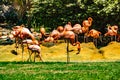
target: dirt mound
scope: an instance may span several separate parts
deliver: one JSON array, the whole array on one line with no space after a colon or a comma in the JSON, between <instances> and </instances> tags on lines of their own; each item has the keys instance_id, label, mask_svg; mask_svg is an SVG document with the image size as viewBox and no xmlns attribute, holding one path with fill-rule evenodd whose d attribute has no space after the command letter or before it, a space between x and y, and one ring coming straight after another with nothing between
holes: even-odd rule
<instances>
[{"instance_id":1,"label":"dirt mound","mask_svg":"<svg viewBox=\"0 0 120 80\"><path fill-rule=\"evenodd\" d=\"M120 43L116 42L112 42L110 43L106 46L99 49L95 47L93 43L91 42L88 43L81 43L81 50L80 54L76 55L77 51L77 47L75 46L70 45L69 49L70 59L71 62L88 61L107 61L116 60L120 60ZM46 47L41 45L42 52L41 52L43 60L46 61L65 61L67 60L66 43L60 43L58 44L53 45L55 46L50 47ZM21 48L17 49L18 53L17 54L13 54L12 51L15 50L15 44L11 45L9 45L3 46L5 45L0 45L0 61L22 61L22 53ZM24 55L24 60L26 61L29 56L28 53L27 48L25 48Z\"/></svg>"},{"instance_id":2,"label":"dirt mound","mask_svg":"<svg viewBox=\"0 0 120 80\"><path fill-rule=\"evenodd\" d=\"M103 54L104 58L108 60L120 60L120 43L116 42L112 42L110 43L105 47L104 47L99 50L103 52Z\"/></svg>"}]
</instances>

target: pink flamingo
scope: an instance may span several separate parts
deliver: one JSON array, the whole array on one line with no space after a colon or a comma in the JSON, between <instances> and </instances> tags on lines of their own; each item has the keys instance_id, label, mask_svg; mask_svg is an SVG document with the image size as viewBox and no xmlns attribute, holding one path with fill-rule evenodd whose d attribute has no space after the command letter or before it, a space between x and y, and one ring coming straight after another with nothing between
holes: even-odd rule
<instances>
[{"instance_id":1,"label":"pink flamingo","mask_svg":"<svg viewBox=\"0 0 120 80\"><path fill-rule=\"evenodd\" d=\"M91 29L88 33L88 35L86 36L91 37L93 38L93 42L95 42L95 46L97 46L97 39L100 37L101 42L102 40L100 36L101 32L94 29Z\"/></svg>"},{"instance_id":2,"label":"pink flamingo","mask_svg":"<svg viewBox=\"0 0 120 80\"><path fill-rule=\"evenodd\" d=\"M72 30L72 27L71 22L68 22L64 27L65 32L66 31L68 31Z\"/></svg>"},{"instance_id":3,"label":"pink flamingo","mask_svg":"<svg viewBox=\"0 0 120 80\"><path fill-rule=\"evenodd\" d=\"M43 61L41 57L41 50L40 46L36 45L31 45L29 46L28 47L28 48L31 52L30 56L29 54L29 59L27 60L31 59L31 56L34 52L34 63L35 61L36 53L38 53L38 57L39 57L41 61Z\"/></svg>"},{"instance_id":4,"label":"pink flamingo","mask_svg":"<svg viewBox=\"0 0 120 80\"><path fill-rule=\"evenodd\" d=\"M60 32L57 30L53 30L50 35L52 37L53 37L55 42L57 42L60 37Z\"/></svg>"},{"instance_id":5,"label":"pink flamingo","mask_svg":"<svg viewBox=\"0 0 120 80\"><path fill-rule=\"evenodd\" d=\"M48 37L43 41L46 42L54 42L54 38L50 36Z\"/></svg>"},{"instance_id":6,"label":"pink flamingo","mask_svg":"<svg viewBox=\"0 0 120 80\"><path fill-rule=\"evenodd\" d=\"M40 34L41 32L42 36L45 36L46 31L44 27L41 27L40 30Z\"/></svg>"},{"instance_id":7,"label":"pink flamingo","mask_svg":"<svg viewBox=\"0 0 120 80\"><path fill-rule=\"evenodd\" d=\"M35 58L37 52L40 59L41 60L42 60L41 55L40 51L41 53L41 47L40 49L39 42L36 40L34 40L34 41L30 39L27 39L22 41L23 44L27 44L29 55L29 57L27 61L29 61L30 60L31 62L31 55L34 53L35 54L34 59L35 62ZM30 53L31 50L32 53ZM29 46L29 44L30 44L30 45ZM30 51L29 52L29 50L30 50Z\"/></svg>"},{"instance_id":8,"label":"pink flamingo","mask_svg":"<svg viewBox=\"0 0 120 80\"><path fill-rule=\"evenodd\" d=\"M81 49L80 46L80 42L75 40L75 33L72 31L68 31L64 30L60 35L62 35L60 36L67 40L67 49L66 47L67 51L67 62L70 62L69 51L69 43L70 43L74 46L78 45L77 46L78 52L75 54L79 54Z\"/></svg>"},{"instance_id":9,"label":"pink flamingo","mask_svg":"<svg viewBox=\"0 0 120 80\"><path fill-rule=\"evenodd\" d=\"M107 36L111 36L111 42L114 35L115 36L115 40L116 42L116 38L118 30L118 26L114 25L115 26L108 26L107 30L109 31L103 35Z\"/></svg>"},{"instance_id":10,"label":"pink flamingo","mask_svg":"<svg viewBox=\"0 0 120 80\"><path fill-rule=\"evenodd\" d=\"M82 28L80 24L75 24L72 29L73 32L77 34L78 34L82 33Z\"/></svg>"},{"instance_id":11,"label":"pink flamingo","mask_svg":"<svg viewBox=\"0 0 120 80\"><path fill-rule=\"evenodd\" d=\"M72 31L75 33L76 37L77 42L78 40L78 35L82 33L82 28L80 24L75 24L72 29Z\"/></svg>"},{"instance_id":12,"label":"pink flamingo","mask_svg":"<svg viewBox=\"0 0 120 80\"><path fill-rule=\"evenodd\" d=\"M89 28L92 24L93 19L90 17L89 16L88 20L84 20L82 23L82 33L84 33L84 41L87 41L85 40L87 37L87 33L88 35Z\"/></svg>"},{"instance_id":13,"label":"pink flamingo","mask_svg":"<svg viewBox=\"0 0 120 80\"><path fill-rule=\"evenodd\" d=\"M57 29L57 31L61 32L59 33L63 32L64 29L63 26L58 26Z\"/></svg>"},{"instance_id":14,"label":"pink flamingo","mask_svg":"<svg viewBox=\"0 0 120 80\"><path fill-rule=\"evenodd\" d=\"M23 61L23 57L24 47L22 41L27 38L31 38L34 43L36 41L34 36L33 35L29 30L30 29L25 28L24 25L20 25L22 26L16 26L12 28L13 30L13 32L12 33L15 38L16 44L16 49L18 47L19 43L18 41L20 40L21 42L20 43L22 47L22 59ZM17 49L16 50L17 52Z\"/></svg>"},{"instance_id":15,"label":"pink flamingo","mask_svg":"<svg viewBox=\"0 0 120 80\"><path fill-rule=\"evenodd\" d=\"M60 39L60 32L64 31L62 30L62 26L59 26L56 30L54 30L50 33L49 37L46 38L44 41L46 42L54 42L54 43L57 43L58 39ZM61 31L59 32L59 31Z\"/></svg>"},{"instance_id":16,"label":"pink flamingo","mask_svg":"<svg viewBox=\"0 0 120 80\"><path fill-rule=\"evenodd\" d=\"M45 38L49 36L48 32L47 34L45 29L46 28L42 27L40 29L41 37L42 35L41 40L41 41L45 39Z\"/></svg>"}]
</instances>

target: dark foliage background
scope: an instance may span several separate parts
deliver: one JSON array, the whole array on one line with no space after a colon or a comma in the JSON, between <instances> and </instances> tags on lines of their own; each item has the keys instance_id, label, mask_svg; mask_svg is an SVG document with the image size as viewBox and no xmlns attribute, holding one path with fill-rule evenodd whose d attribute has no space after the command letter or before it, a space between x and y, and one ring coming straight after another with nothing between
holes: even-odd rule
<instances>
[{"instance_id":1,"label":"dark foliage background","mask_svg":"<svg viewBox=\"0 0 120 80\"><path fill-rule=\"evenodd\" d=\"M30 28L32 27L36 29L37 30L39 30L40 27L45 27L48 31L53 29L60 25L64 26L69 20L72 24L73 25L77 23L82 24L82 21L88 18L88 17L92 17L93 19L93 24L91 28L97 29L103 33L105 33L105 28L106 30L107 25L116 25L120 26L120 1L118 0L0 0L0 21L1 23L5 22L11 25L15 24L19 25L22 24L26 24L26 26Z\"/></svg>"}]
</instances>

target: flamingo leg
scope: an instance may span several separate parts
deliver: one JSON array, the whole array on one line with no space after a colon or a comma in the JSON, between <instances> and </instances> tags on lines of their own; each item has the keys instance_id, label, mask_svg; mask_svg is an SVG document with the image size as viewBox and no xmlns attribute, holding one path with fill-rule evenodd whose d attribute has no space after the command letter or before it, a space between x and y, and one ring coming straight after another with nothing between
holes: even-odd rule
<instances>
[{"instance_id":1,"label":"flamingo leg","mask_svg":"<svg viewBox=\"0 0 120 80\"><path fill-rule=\"evenodd\" d=\"M102 35L100 33L100 40L102 43Z\"/></svg>"},{"instance_id":2,"label":"flamingo leg","mask_svg":"<svg viewBox=\"0 0 120 80\"><path fill-rule=\"evenodd\" d=\"M86 42L86 38L84 34L84 42Z\"/></svg>"},{"instance_id":3,"label":"flamingo leg","mask_svg":"<svg viewBox=\"0 0 120 80\"><path fill-rule=\"evenodd\" d=\"M38 55L40 59L40 61L44 62L43 61L41 57L41 53L38 54Z\"/></svg>"},{"instance_id":4,"label":"flamingo leg","mask_svg":"<svg viewBox=\"0 0 120 80\"><path fill-rule=\"evenodd\" d=\"M22 51L22 60L23 62L23 57L24 51L24 47L23 43L21 43Z\"/></svg>"},{"instance_id":5,"label":"flamingo leg","mask_svg":"<svg viewBox=\"0 0 120 80\"><path fill-rule=\"evenodd\" d=\"M76 44L77 44L78 52L75 54L79 54L81 49L80 46L80 42L77 41Z\"/></svg>"},{"instance_id":6,"label":"flamingo leg","mask_svg":"<svg viewBox=\"0 0 120 80\"><path fill-rule=\"evenodd\" d=\"M31 56L33 52L30 53L30 50L28 49L29 57L27 61L31 61L30 62L32 61ZM27 46L28 47L28 43Z\"/></svg>"},{"instance_id":7,"label":"flamingo leg","mask_svg":"<svg viewBox=\"0 0 120 80\"><path fill-rule=\"evenodd\" d=\"M67 40L67 63L71 62L70 61L69 52L69 40Z\"/></svg>"},{"instance_id":8,"label":"flamingo leg","mask_svg":"<svg viewBox=\"0 0 120 80\"><path fill-rule=\"evenodd\" d=\"M93 39L93 42L96 47L97 47L97 41L94 37Z\"/></svg>"},{"instance_id":9,"label":"flamingo leg","mask_svg":"<svg viewBox=\"0 0 120 80\"><path fill-rule=\"evenodd\" d=\"M28 49L29 57L27 60L28 61L32 61L31 58L32 52L31 54L29 50Z\"/></svg>"},{"instance_id":10,"label":"flamingo leg","mask_svg":"<svg viewBox=\"0 0 120 80\"><path fill-rule=\"evenodd\" d=\"M17 52L19 44L17 38L15 38L15 44L16 52Z\"/></svg>"},{"instance_id":11,"label":"flamingo leg","mask_svg":"<svg viewBox=\"0 0 120 80\"><path fill-rule=\"evenodd\" d=\"M113 36L110 37L111 41L113 41Z\"/></svg>"},{"instance_id":12,"label":"flamingo leg","mask_svg":"<svg viewBox=\"0 0 120 80\"><path fill-rule=\"evenodd\" d=\"M78 40L78 34L75 34L76 38L75 36L76 39L76 43Z\"/></svg>"},{"instance_id":13,"label":"flamingo leg","mask_svg":"<svg viewBox=\"0 0 120 80\"><path fill-rule=\"evenodd\" d=\"M88 42L88 38L85 34L84 36L84 41L85 43Z\"/></svg>"},{"instance_id":14,"label":"flamingo leg","mask_svg":"<svg viewBox=\"0 0 120 80\"><path fill-rule=\"evenodd\" d=\"M34 53L34 61L35 63L36 54L36 50Z\"/></svg>"},{"instance_id":15,"label":"flamingo leg","mask_svg":"<svg viewBox=\"0 0 120 80\"><path fill-rule=\"evenodd\" d=\"M17 42L16 44L16 53L18 51Z\"/></svg>"},{"instance_id":16,"label":"flamingo leg","mask_svg":"<svg viewBox=\"0 0 120 80\"><path fill-rule=\"evenodd\" d=\"M117 38L116 39L116 34L115 37L115 42Z\"/></svg>"},{"instance_id":17,"label":"flamingo leg","mask_svg":"<svg viewBox=\"0 0 120 80\"><path fill-rule=\"evenodd\" d=\"M97 48L97 39L95 37L95 45Z\"/></svg>"}]
</instances>

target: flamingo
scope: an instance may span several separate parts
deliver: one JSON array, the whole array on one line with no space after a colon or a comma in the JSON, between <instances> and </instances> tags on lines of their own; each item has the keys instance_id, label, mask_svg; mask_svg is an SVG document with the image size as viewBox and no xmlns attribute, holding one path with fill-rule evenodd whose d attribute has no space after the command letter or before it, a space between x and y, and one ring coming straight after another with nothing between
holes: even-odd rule
<instances>
[{"instance_id":1,"label":"flamingo","mask_svg":"<svg viewBox=\"0 0 120 80\"><path fill-rule=\"evenodd\" d=\"M115 26L108 26L107 30L109 31L105 33L104 36L111 36L111 40L112 42L112 37L115 36L115 40L116 42L116 38L118 30L118 26L114 25Z\"/></svg>"},{"instance_id":2,"label":"flamingo","mask_svg":"<svg viewBox=\"0 0 120 80\"><path fill-rule=\"evenodd\" d=\"M94 29L92 29L89 31L87 36L89 37L93 37L93 42L95 42L95 46L97 46L97 40L100 36L101 32ZM101 37L100 40L102 41Z\"/></svg>"},{"instance_id":3,"label":"flamingo","mask_svg":"<svg viewBox=\"0 0 120 80\"><path fill-rule=\"evenodd\" d=\"M54 38L50 36L48 37L43 41L46 42L54 42Z\"/></svg>"},{"instance_id":4,"label":"flamingo","mask_svg":"<svg viewBox=\"0 0 120 80\"><path fill-rule=\"evenodd\" d=\"M71 22L68 22L64 27L65 32L66 31L68 31L72 30L72 27Z\"/></svg>"},{"instance_id":5,"label":"flamingo","mask_svg":"<svg viewBox=\"0 0 120 80\"><path fill-rule=\"evenodd\" d=\"M47 34L45 29L46 28L42 27L40 29L41 37L42 35L41 40L43 40L50 35L48 34Z\"/></svg>"},{"instance_id":6,"label":"flamingo","mask_svg":"<svg viewBox=\"0 0 120 80\"><path fill-rule=\"evenodd\" d=\"M82 28L80 24L75 24L72 29L73 32L77 34L78 34L82 33Z\"/></svg>"},{"instance_id":7,"label":"flamingo","mask_svg":"<svg viewBox=\"0 0 120 80\"><path fill-rule=\"evenodd\" d=\"M88 20L84 20L82 24L83 27L88 28L92 25L92 23L93 19L90 17L89 16Z\"/></svg>"},{"instance_id":8,"label":"flamingo","mask_svg":"<svg viewBox=\"0 0 120 80\"><path fill-rule=\"evenodd\" d=\"M84 20L82 23L82 26L79 24L78 23L76 24L72 27L71 28L71 24L72 23L68 22L66 31L67 30L70 30L74 32L74 34L75 32L77 37L78 35L79 34L84 33L84 42L85 40L85 39L87 36L89 29L89 28L92 24L93 19L90 17L89 16L88 20ZM66 26L65 25L65 27L66 27Z\"/></svg>"},{"instance_id":9,"label":"flamingo","mask_svg":"<svg viewBox=\"0 0 120 80\"><path fill-rule=\"evenodd\" d=\"M73 32L75 33L77 41L78 41L78 35L82 33L82 29L81 25L77 23L77 24L74 25L72 29Z\"/></svg>"},{"instance_id":10,"label":"flamingo","mask_svg":"<svg viewBox=\"0 0 120 80\"><path fill-rule=\"evenodd\" d=\"M67 49L66 47L67 51L67 62L70 62L69 51L69 43L70 43L74 46L78 45L77 46L78 52L75 54L79 54L81 49L80 46L80 42L79 41L75 41L75 33L72 31L68 31L64 30L60 35L62 35L60 36L67 40Z\"/></svg>"},{"instance_id":11,"label":"flamingo","mask_svg":"<svg viewBox=\"0 0 120 80\"><path fill-rule=\"evenodd\" d=\"M57 29L57 31L61 32L59 33L63 32L64 29L63 26L58 26Z\"/></svg>"},{"instance_id":12,"label":"flamingo","mask_svg":"<svg viewBox=\"0 0 120 80\"><path fill-rule=\"evenodd\" d=\"M30 56L29 54L29 58L28 61L30 59L32 54L34 53L34 63L35 61L36 53L38 53L38 57L39 57L41 61L43 61L41 57L41 50L40 46L34 44L29 46L28 47L28 48L31 52Z\"/></svg>"},{"instance_id":13,"label":"flamingo","mask_svg":"<svg viewBox=\"0 0 120 80\"><path fill-rule=\"evenodd\" d=\"M36 40L32 33L28 30L30 29L24 27L24 25L20 25L22 26L16 26L12 28L13 30L13 32L12 33L16 40L15 39L16 43L16 49L18 45L19 43L18 42L19 38L21 40L20 44L21 42L22 50L22 59L23 61L23 57L24 47L22 43L23 40L27 38L31 38L34 43ZM17 51L18 50L16 50L16 51Z\"/></svg>"},{"instance_id":14,"label":"flamingo","mask_svg":"<svg viewBox=\"0 0 120 80\"><path fill-rule=\"evenodd\" d=\"M29 57L27 61L29 61L30 60L31 62L31 56L34 52L35 57L34 55L34 63L35 61L36 52L37 52L40 59L42 61L41 55L40 51L41 53L41 47L40 49L39 42L36 40L34 40L34 41L30 39L27 39L22 41L23 44L27 44L28 51L29 53ZM32 53L30 53L31 50ZM29 46L29 44L30 44L30 45ZM29 52L29 50L30 50L30 51Z\"/></svg>"},{"instance_id":15,"label":"flamingo","mask_svg":"<svg viewBox=\"0 0 120 80\"><path fill-rule=\"evenodd\" d=\"M60 32L62 32L62 27L60 26L56 30L55 29L50 33L50 35L44 40L45 42L54 42L54 43L57 43L58 39L60 39ZM61 31L59 32L59 31Z\"/></svg>"},{"instance_id":16,"label":"flamingo","mask_svg":"<svg viewBox=\"0 0 120 80\"><path fill-rule=\"evenodd\" d=\"M45 35L46 31L44 27L42 27L40 28L40 32L44 37Z\"/></svg>"},{"instance_id":17,"label":"flamingo","mask_svg":"<svg viewBox=\"0 0 120 80\"><path fill-rule=\"evenodd\" d=\"M89 29L89 28L92 24L93 19L90 17L88 17L88 20L84 20L82 23L82 33L84 33L84 41L87 41L85 39L87 36Z\"/></svg>"},{"instance_id":18,"label":"flamingo","mask_svg":"<svg viewBox=\"0 0 120 80\"><path fill-rule=\"evenodd\" d=\"M60 37L60 32L57 30L53 30L50 35L50 36L54 38L55 42L57 42Z\"/></svg>"},{"instance_id":19,"label":"flamingo","mask_svg":"<svg viewBox=\"0 0 120 80\"><path fill-rule=\"evenodd\" d=\"M12 27L13 31L12 33L14 37L18 39L19 38L22 40L27 38L31 38L34 42L35 38L28 28L26 28L22 26L15 26L13 29Z\"/></svg>"}]
</instances>

